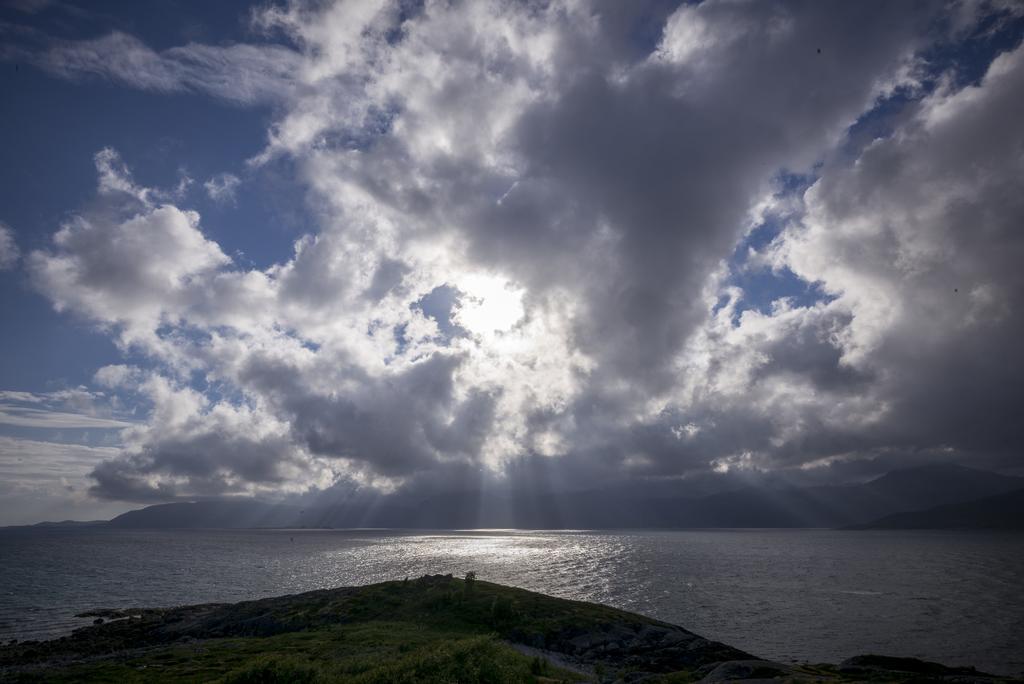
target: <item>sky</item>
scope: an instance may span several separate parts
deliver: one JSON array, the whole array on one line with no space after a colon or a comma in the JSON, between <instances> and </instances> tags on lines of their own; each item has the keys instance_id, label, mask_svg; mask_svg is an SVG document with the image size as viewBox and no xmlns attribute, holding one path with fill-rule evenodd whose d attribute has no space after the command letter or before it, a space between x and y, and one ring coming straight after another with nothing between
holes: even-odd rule
<instances>
[{"instance_id":1,"label":"sky","mask_svg":"<svg viewBox=\"0 0 1024 684\"><path fill-rule=\"evenodd\" d=\"M150 503L241 497L299 501L360 491L415 496L460 491L571 491L721 478L809 483L857 481L897 468L941 461L1024 474L1024 359L1020 356L1024 294L1024 5L1010 1L873 2L453 1L80 2L76 0L8 0L0 12L0 362L0 524L103 518Z\"/></svg>"}]
</instances>

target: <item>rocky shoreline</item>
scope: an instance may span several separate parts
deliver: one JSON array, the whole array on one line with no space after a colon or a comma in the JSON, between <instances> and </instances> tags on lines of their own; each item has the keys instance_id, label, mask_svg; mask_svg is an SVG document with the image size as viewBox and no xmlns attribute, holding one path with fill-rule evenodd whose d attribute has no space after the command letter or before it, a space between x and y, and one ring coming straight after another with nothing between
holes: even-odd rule
<instances>
[{"instance_id":1,"label":"rocky shoreline","mask_svg":"<svg viewBox=\"0 0 1024 684\"><path fill-rule=\"evenodd\" d=\"M483 639L497 649L505 670L494 678L455 674L455 681L597 681L601 682L752 681L875 681L991 683L1017 680L913 659L868 655L855 657L836 665L792 665L768 661L670 624L603 606L565 600L474 579L437 575L412 580L326 590L231 604L208 604L170 608L99 609L80 614L96 622L56 641L11 643L0 647L0 681L110 681L107 676L118 671L142 677L138 681L190 681L231 680L230 664L245 668L246 658L236 658L217 671L218 654L228 648L261 658L300 654L301 663L323 681L413 681L426 676L418 660L421 674L413 679L373 678L375 671L412 658L422 640L421 660L462 639ZM198 678L191 678L191 661L211 664ZM296 640L318 645L307 653L295 647ZM354 637L382 627L378 635L361 642ZM403 628L411 630L412 637L401 637ZM293 681L263 677L262 681Z\"/></svg>"}]
</instances>

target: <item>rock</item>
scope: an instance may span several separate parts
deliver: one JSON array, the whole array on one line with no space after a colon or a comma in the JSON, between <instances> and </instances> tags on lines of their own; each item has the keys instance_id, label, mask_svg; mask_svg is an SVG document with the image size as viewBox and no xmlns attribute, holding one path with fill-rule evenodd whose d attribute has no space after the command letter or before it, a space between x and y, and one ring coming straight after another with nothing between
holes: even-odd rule
<instances>
[{"instance_id":1,"label":"rock","mask_svg":"<svg viewBox=\"0 0 1024 684\"><path fill-rule=\"evenodd\" d=\"M92 621L94 625L102 625L104 622L104 618L100 617L99 617Z\"/></svg>"},{"instance_id":2,"label":"rock","mask_svg":"<svg viewBox=\"0 0 1024 684\"><path fill-rule=\"evenodd\" d=\"M887 673L893 673L903 675L919 675L930 680L956 682L986 682L999 680L996 676L979 671L972 667L953 667L909 657L898 657L868 654L852 657L840 663L838 667L839 672L847 675L875 677Z\"/></svg>"},{"instance_id":3,"label":"rock","mask_svg":"<svg viewBox=\"0 0 1024 684\"><path fill-rule=\"evenodd\" d=\"M697 671L705 675L698 681L703 682L724 682L748 680L773 679L779 677L791 677L797 673L794 669L783 664L761 660L754 659L726 661Z\"/></svg>"},{"instance_id":4,"label":"rock","mask_svg":"<svg viewBox=\"0 0 1024 684\"><path fill-rule=\"evenodd\" d=\"M569 640L569 644L573 647L574 651L578 653L584 652L592 649L603 641L602 637L597 634L585 633Z\"/></svg>"},{"instance_id":5,"label":"rock","mask_svg":"<svg viewBox=\"0 0 1024 684\"><path fill-rule=\"evenodd\" d=\"M655 680L661 676L657 674L649 672L637 671L628 673L620 680L626 684L638 684L642 682Z\"/></svg>"},{"instance_id":6,"label":"rock","mask_svg":"<svg viewBox=\"0 0 1024 684\"><path fill-rule=\"evenodd\" d=\"M96 617L108 619L119 619L127 616L125 612L119 609L103 608L99 608L75 614L75 617L83 618Z\"/></svg>"}]
</instances>

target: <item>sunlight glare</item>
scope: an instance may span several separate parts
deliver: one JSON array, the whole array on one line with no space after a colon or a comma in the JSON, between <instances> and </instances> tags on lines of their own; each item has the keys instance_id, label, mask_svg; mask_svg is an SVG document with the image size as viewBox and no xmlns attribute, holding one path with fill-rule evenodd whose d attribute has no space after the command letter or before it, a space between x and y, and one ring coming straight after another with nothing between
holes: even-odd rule
<instances>
[{"instance_id":1,"label":"sunlight glare","mask_svg":"<svg viewBox=\"0 0 1024 684\"><path fill-rule=\"evenodd\" d=\"M496 332L504 332L512 328L525 315L522 301L524 290L516 287L510 282L499 276L483 274L473 274L459 280L457 287L464 295L457 307L453 317L456 323L477 335L485 335Z\"/></svg>"}]
</instances>

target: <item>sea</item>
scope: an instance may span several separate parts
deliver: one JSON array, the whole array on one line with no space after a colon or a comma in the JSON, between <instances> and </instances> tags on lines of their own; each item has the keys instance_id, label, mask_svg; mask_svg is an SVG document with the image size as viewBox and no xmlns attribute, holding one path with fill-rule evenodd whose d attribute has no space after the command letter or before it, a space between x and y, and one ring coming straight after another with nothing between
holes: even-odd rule
<instances>
[{"instance_id":1,"label":"sea","mask_svg":"<svg viewBox=\"0 0 1024 684\"><path fill-rule=\"evenodd\" d=\"M461 576L472 570L479 578L566 598L600 603L658 618L762 657L780 661L836 662L864 652L917 657L1007 675L1024 674L1024 534L938 531L739 530L608 531L192 530L125 530L97 528L0 528L0 641L54 638L90 622L73 615L96 607L170 606L206 602L227 602L440 573Z\"/></svg>"}]
</instances>

